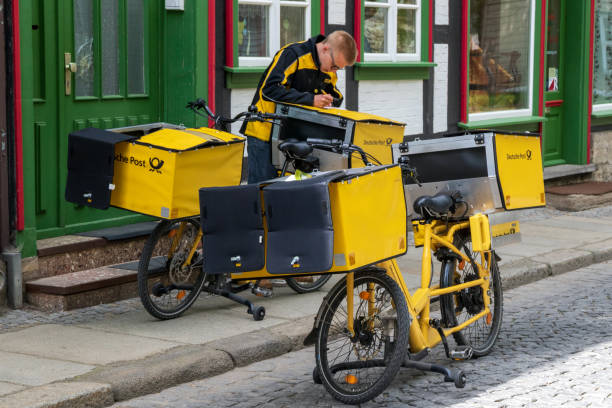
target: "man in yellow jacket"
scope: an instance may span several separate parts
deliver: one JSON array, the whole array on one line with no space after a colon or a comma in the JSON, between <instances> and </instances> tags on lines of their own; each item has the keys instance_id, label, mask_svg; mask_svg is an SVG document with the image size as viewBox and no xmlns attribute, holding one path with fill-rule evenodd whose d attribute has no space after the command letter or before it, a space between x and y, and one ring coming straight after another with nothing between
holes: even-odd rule
<instances>
[{"instance_id":1,"label":"man in yellow jacket","mask_svg":"<svg viewBox=\"0 0 612 408\"><path fill-rule=\"evenodd\" d=\"M261 112L271 113L275 112L277 101L319 107L340 106L343 96L336 87L337 79L336 71L355 63L357 52L356 44L352 36L344 31L335 31L327 36L319 35L305 41L288 44L276 53L273 60L264 73L260 81L252 103ZM271 162L271 150L270 146L271 124L266 122L249 122L242 125L241 132L248 137L247 147L248 155L248 183L255 183L276 177L276 171Z\"/></svg>"}]
</instances>

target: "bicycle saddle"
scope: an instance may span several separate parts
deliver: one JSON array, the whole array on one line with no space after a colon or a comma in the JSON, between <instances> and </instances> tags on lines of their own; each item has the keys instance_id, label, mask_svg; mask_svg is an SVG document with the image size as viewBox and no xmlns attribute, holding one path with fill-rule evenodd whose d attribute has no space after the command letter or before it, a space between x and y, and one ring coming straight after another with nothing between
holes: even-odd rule
<instances>
[{"instance_id":1,"label":"bicycle saddle","mask_svg":"<svg viewBox=\"0 0 612 408\"><path fill-rule=\"evenodd\" d=\"M442 192L432 196L420 196L414 201L413 206L414 211L424 217L435 215L442 215L448 213L449 211L454 212L455 201L451 194L447 192Z\"/></svg>"},{"instance_id":2,"label":"bicycle saddle","mask_svg":"<svg viewBox=\"0 0 612 408\"><path fill-rule=\"evenodd\" d=\"M279 144L278 147L283 153L289 153L295 156L303 158L309 154L314 150L311 145L304 141L300 141L296 139L287 139Z\"/></svg>"}]
</instances>

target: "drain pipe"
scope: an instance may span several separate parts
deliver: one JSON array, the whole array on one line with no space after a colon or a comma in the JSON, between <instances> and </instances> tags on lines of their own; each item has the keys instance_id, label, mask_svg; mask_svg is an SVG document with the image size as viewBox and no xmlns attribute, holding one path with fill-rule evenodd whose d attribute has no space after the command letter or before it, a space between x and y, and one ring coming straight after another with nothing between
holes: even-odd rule
<instances>
[{"instance_id":1,"label":"drain pipe","mask_svg":"<svg viewBox=\"0 0 612 408\"><path fill-rule=\"evenodd\" d=\"M7 300L8 306L14 309L18 309L23 307L23 281L21 264L21 252L16 249L8 249L1 253L6 262L7 272Z\"/></svg>"}]
</instances>

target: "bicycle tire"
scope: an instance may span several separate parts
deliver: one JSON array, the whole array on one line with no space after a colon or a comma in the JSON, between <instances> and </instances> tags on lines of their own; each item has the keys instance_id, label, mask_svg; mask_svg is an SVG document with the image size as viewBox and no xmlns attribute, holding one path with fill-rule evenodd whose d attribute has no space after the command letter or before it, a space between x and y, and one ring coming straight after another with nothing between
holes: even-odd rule
<instances>
[{"instance_id":1,"label":"bicycle tire","mask_svg":"<svg viewBox=\"0 0 612 408\"><path fill-rule=\"evenodd\" d=\"M490 353L500 333L503 315L503 293L499 268L493 252L491 256L490 279L490 306L491 314L482 317L460 331L452 334L457 344L471 347L476 358ZM483 310L484 304L482 288L479 286L440 296L440 301L443 323L446 327L454 327L466 321ZM480 254L471 251L471 237L469 232L461 232L455 235L454 243L456 247L464 252L473 262L463 264L463 269L457 267L457 260L447 260L442 263L442 270L440 282L440 287L444 288L452 285L466 282L478 278L475 262L479 261Z\"/></svg>"},{"instance_id":2,"label":"bicycle tire","mask_svg":"<svg viewBox=\"0 0 612 408\"><path fill-rule=\"evenodd\" d=\"M164 220L158 224L146 242L139 262L137 275L139 296L144 307L149 314L161 320L166 320L176 318L186 311L196 300L203 287L205 275L202 268L201 255L196 253L188 270L180 267L192 246L200 227L196 219L188 219L186 220ZM178 244L171 258L168 258L167 254L174 239ZM181 222L185 222L185 228L181 237L176 235Z\"/></svg>"},{"instance_id":3,"label":"bicycle tire","mask_svg":"<svg viewBox=\"0 0 612 408\"><path fill-rule=\"evenodd\" d=\"M399 370L406 354L409 340L410 319L405 298L398 284L389 276L377 269L370 269L354 273L354 287L355 339L351 340L351 335L346 327L346 305L346 277L339 281L332 289L324 300L320 326L317 335L315 349L319 378L329 393L336 399L346 404L359 404L373 399L385 390L392 381ZM375 315L367 317L367 301L359 295L367 289L369 283L374 284L375 302L381 300ZM348 345L348 350L341 349Z\"/></svg>"},{"instance_id":4,"label":"bicycle tire","mask_svg":"<svg viewBox=\"0 0 612 408\"><path fill-rule=\"evenodd\" d=\"M312 278L315 279L312 283L303 282L299 281L299 278L286 278L287 285L292 289L299 294L310 293L318 290L322 287L328 282L331 277L331 274L323 274L319 275L312 275Z\"/></svg>"}]
</instances>

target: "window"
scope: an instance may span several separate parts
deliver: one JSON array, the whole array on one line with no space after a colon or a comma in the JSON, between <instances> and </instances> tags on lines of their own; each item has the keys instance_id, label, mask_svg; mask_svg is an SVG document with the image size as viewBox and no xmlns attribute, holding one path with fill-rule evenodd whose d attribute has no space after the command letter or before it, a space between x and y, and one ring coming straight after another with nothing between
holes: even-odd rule
<instances>
[{"instance_id":1,"label":"window","mask_svg":"<svg viewBox=\"0 0 612 408\"><path fill-rule=\"evenodd\" d=\"M593 95L593 111L612 110L612 0L597 0L596 4L595 15L594 50Z\"/></svg>"},{"instance_id":2,"label":"window","mask_svg":"<svg viewBox=\"0 0 612 408\"><path fill-rule=\"evenodd\" d=\"M470 120L480 120L494 118L524 116L532 114L533 49L535 9L534 0L470 0L469 59L469 108Z\"/></svg>"},{"instance_id":3,"label":"window","mask_svg":"<svg viewBox=\"0 0 612 408\"><path fill-rule=\"evenodd\" d=\"M421 23L420 0L376 0L365 2L364 13L364 54L365 61L416 61L420 60Z\"/></svg>"},{"instance_id":4,"label":"window","mask_svg":"<svg viewBox=\"0 0 612 408\"><path fill-rule=\"evenodd\" d=\"M274 54L283 46L289 43L306 40L310 37L310 0L239 0L238 11L238 27L237 42L239 61L239 66L265 66L270 63Z\"/></svg>"}]
</instances>

